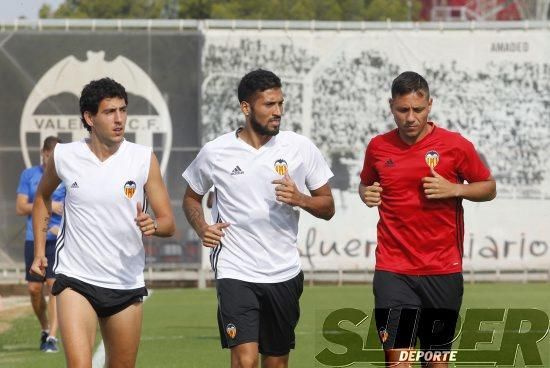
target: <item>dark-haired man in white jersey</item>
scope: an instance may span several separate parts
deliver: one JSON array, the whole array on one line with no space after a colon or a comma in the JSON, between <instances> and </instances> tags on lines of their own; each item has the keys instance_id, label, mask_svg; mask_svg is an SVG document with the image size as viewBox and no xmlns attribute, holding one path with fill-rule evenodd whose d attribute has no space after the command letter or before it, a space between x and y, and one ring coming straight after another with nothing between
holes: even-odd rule
<instances>
[{"instance_id":1,"label":"dark-haired man in white jersey","mask_svg":"<svg viewBox=\"0 0 550 368\"><path fill-rule=\"evenodd\" d=\"M258 367L259 353L263 368L288 367L289 353L295 346L294 330L299 318L299 300L303 286L303 275L296 243L300 208L319 218L329 220L334 214L334 203L328 181L333 175L320 152L308 138L289 131L279 131L283 109L283 97L280 79L271 72L259 69L251 72L242 78L238 90L240 106L246 120L245 126L207 143L182 175L189 184L182 202L186 216L206 247L212 248L211 261L215 273L218 298L218 320L222 347L231 349L231 367L236 368ZM213 184L215 188L215 199L212 214L217 223L212 225L206 223L201 205L202 198Z\"/></svg>"},{"instance_id":2,"label":"dark-haired man in white jersey","mask_svg":"<svg viewBox=\"0 0 550 368\"><path fill-rule=\"evenodd\" d=\"M175 231L174 219L167 191L162 179L158 162L151 148L128 142L124 138L128 99L123 86L108 77L91 82L85 86L80 97L80 109L84 126L90 132L90 137L77 142L57 145L47 165L36 195L32 214L35 240L35 257L31 270L42 275L47 264L44 249L48 221L51 215L51 194L61 182L67 191L63 221L56 245L56 258L54 268L56 279L51 292L56 295L60 328L68 367L91 366L97 323L99 322L106 352L106 367L134 367L140 340L143 296L147 295L143 277L144 255L142 236L171 236ZM146 202L150 204L156 217L152 219L146 212Z\"/></svg>"}]
</instances>

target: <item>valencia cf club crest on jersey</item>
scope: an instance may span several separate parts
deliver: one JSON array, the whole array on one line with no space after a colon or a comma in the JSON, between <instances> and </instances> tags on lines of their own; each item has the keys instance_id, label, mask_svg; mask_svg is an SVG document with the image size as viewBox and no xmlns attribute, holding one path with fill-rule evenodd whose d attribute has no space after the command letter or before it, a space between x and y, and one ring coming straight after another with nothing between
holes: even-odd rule
<instances>
[{"instance_id":1,"label":"valencia cf club crest on jersey","mask_svg":"<svg viewBox=\"0 0 550 368\"><path fill-rule=\"evenodd\" d=\"M288 171L288 165L286 161L282 159L278 159L280 160L275 161L274 166L275 171L280 175L284 176Z\"/></svg>"},{"instance_id":2,"label":"valencia cf club crest on jersey","mask_svg":"<svg viewBox=\"0 0 550 368\"><path fill-rule=\"evenodd\" d=\"M233 324L231 323L227 325L226 330L227 335L232 339L233 339L236 337L237 331L236 326Z\"/></svg>"},{"instance_id":3,"label":"valencia cf club crest on jersey","mask_svg":"<svg viewBox=\"0 0 550 368\"><path fill-rule=\"evenodd\" d=\"M131 199L135 193L136 189L136 183L133 181L127 181L124 186L124 192L125 196L129 199Z\"/></svg>"},{"instance_id":4,"label":"valencia cf club crest on jersey","mask_svg":"<svg viewBox=\"0 0 550 368\"><path fill-rule=\"evenodd\" d=\"M425 161L428 166L433 169L436 167L439 161L440 157L437 151L431 150L427 152L425 156Z\"/></svg>"}]
</instances>

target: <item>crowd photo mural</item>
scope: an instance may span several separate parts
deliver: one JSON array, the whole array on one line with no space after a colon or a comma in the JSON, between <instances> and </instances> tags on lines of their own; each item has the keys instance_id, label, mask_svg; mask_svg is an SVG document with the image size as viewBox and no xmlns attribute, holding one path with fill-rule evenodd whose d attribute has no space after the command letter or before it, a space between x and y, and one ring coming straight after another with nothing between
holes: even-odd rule
<instances>
[{"instance_id":1,"label":"crowd photo mural","mask_svg":"<svg viewBox=\"0 0 550 368\"><path fill-rule=\"evenodd\" d=\"M235 91L241 76L258 67L273 71L282 78L286 106L281 128L307 135L322 152L335 175L331 182L337 213L329 223L316 219L302 210L298 243L305 270L372 270L375 261L377 210L361 203L357 191L366 146L372 137L395 128L388 102L392 80L402 71L413 70L423 75L429 83L433 100L431 120L440 126L459 132L473 143L497 180L497 199L481 205L464 200L465 216L464 270L523 269L548 269L550 258L550 159L550 46L548 29L443 29L289 30L285 29L204 29L188 31L98 31L92 32L32 31L4 33L0 36L0 74L4 87L0 101L0 158L4 174L0 180L1 208L0 255L6 264L22 263L24 219L15 215L15 192L22 169L39 163L40 142L48 135L57 135L67 143L87 135L79 121L78 96L85 82L108 75L126 86L130 96L127 139L152 146L158 156L177 219L178 229L175 238L145 242L148 263L199 264L209 269L208 256L184 218L180 205L185 186L181 174L204 143L245 123Z\"/></svg>"},{"instance_id":2,"label":"crowd photo mural","mask_svg":"<svg viewBox=\"0 0 550 368\"><path fill-rule=\"evenodd\" d=\"M474 143L497 181L497 200L481 205L464 200L465 214L464 268L477 270L539 268L547 270L550 258L548 221L550 217L550 159L550 64L545 56L549 54L548 31L438 30L333 31L267 30L206 30L202 60L201 104L203 143L243 124L236 95L236 87L241 76L251 69L259 67L275 71L282 79L285 98L285 112L281 129L293 130L309 136L321 150L335 175L331 182L336 205L336 215L329 223L321 222L303 211L298 241L305 269L349 270L373 269L375 258L377 210L367 208L359 199L357 191L366 145L372 137L395 128L388 102L392 80L402 71L415 70L427 78L434 101L430 120L445 128L457 131Z\"/></svg>"}]
</instances>

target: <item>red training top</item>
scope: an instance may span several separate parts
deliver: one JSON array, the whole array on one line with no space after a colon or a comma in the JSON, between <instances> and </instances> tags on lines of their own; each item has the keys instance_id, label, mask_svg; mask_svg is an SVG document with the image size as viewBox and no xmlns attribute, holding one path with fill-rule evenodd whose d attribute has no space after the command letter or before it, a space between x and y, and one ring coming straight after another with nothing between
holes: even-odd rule
<instances>
[{"instance_id":1,"label":"red training top","mask_svg":"<svg viewBox=\"0 0 550 368\"><path fill-rule=\"evenodd\" d=\"M432 131L420 141L410 146L401 140L396 129L372 139L367 146L361 181L363 185L371 185L377 181L384 190L381 194L382 204L378 207L380 218L377 229L376 269L410 275L431 275L462 272L462 264L464 229L462 198L438 199L427 199L424 193L422 177L432 176L429 164L433 165L436 172L453 183L474 182L487 180L490 176L490 172L482 162L472 143L459 134L436 126L430 122L433 127Z\"/></svg>"}]
</instances>

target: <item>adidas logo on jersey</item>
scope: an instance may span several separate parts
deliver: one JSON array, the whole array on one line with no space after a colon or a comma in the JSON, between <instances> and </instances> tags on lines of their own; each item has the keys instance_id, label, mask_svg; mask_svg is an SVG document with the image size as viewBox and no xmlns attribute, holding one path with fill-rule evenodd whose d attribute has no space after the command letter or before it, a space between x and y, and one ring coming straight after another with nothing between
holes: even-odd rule
<instances>
[{"instance_id":1,"label":"adidas logo on jersey","mask_svg":"<svg viewBox=\"0 0 550 368\"><path fill-rule=\"evenodd\" d=\"M231 173L231 175L237 175L244 174L244 170L243 172L240 167L237 165L233 170Z\"/></svg>"},{"instance_id":2,"label":"adidas logo on jersey","mask_svg":"<svg viewBox=\"0 0 550 368\"><path fill-rule=\"evenodd\" d=\"M384 166L387 167L394 167L395 165L394 161L390 158L385 162Z\"/></svg>"},{"instance_id":3,"label":"adidas logo on jersey","mask_svg":"<svg viewBox=\"0 0 550 368\"><path fill-rule=\"evenodd\" d=\"M72 187L69 187L74 189L75 188L79 188L79 187L76 181L70 186Z\"/></svg>"}]
</instances>

